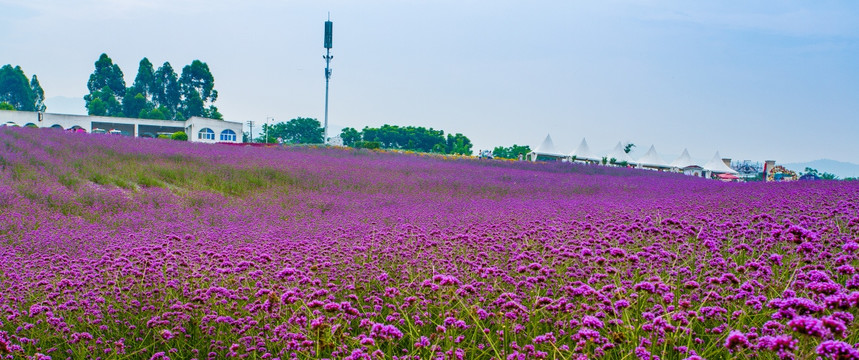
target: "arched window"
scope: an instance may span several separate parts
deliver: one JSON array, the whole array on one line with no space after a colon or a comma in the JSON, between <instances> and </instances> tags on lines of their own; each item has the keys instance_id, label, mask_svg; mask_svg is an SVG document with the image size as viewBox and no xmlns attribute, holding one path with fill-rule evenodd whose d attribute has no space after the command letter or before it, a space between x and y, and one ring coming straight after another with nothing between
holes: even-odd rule
<instances>
[{"instance_id":1,"label":"arched window","mask_svg":"<svg viewBox=\"0 0 859 360\"><path fill-rule=\"evenodd\" d=\"M213 130L209 128L204 128L199 131L198 135L198 139L205 140L214 140L215 138L215 134Z\"/></svg>"},{"instance_id":2,"label":"arched window","mask_svg":"<svg viewBox=\"0 0 859 360\"><path fill-rule=\"evenodd\" d=\"M228 129L224 130L220 133L220 141L236 141L236 134L233 130Z\"/></svg>"}]
</instances>

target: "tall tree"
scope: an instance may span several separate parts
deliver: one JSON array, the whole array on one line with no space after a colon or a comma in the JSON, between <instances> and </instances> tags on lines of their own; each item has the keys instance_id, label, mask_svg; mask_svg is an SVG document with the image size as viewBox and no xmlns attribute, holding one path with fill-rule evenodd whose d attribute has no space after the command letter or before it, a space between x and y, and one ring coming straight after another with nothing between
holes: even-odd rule
<instances>
[{"instance_id":1,"label":"tall tree","mask_svg":"<svg viewBox=\"0 0 859 360\"><path fill-rule=\"evenodd\" d=\"M186 65L183 69L179 82L182 101L180 109L186 119L192 116L211 116L217 112L217 109L211 109L208 105L217 100L218 93L214 88L214 78L207 64L198 60L194 60L190 65Z\"/></svg>"},{"instance_id":2,"label":"tall tree","mask_svg":"<svg viewBox=\"0 0 859 360\"><path fill-rule=\"evenodd\" d=\"M115 99L120 99L126 94L126 85L123 73L118 65L114 64L107 54L103 53L95 63L95 71L90 75L87 86L90 93L83 98L87 103L89 109L89 104L95 97L95 92L101 92L106 88L110 91Z\"/></svg>"},{"instance_id":3,"label":"tall tree","mask_svg":"<svg viewBox=\"0 0 859 360\"><path fill-rule=\"evenodd\" d=\"M30 84L31 90L33 94L34 100L34 111L44 112L46 109L45 98L45 94L43 89L40 84L36 75L34 74L31 79Z\"/></svg>"},{"instance_id":4,"label":"tall tree","mask_svg":"<svg viewBox=\"0 0 859 360\"><path fill-rule=\"evenodd\" d=\"M147 101L152 101L152 91L155 86L155 75L153 65L145 56L140 62L137 74L134 81L133 86L135 93L135 97L139 93L145 97Z\"/></svg>"},{"instance_id":5,"label":"tall tree","mask_svg":"<svg viewBox=\"0 0 859 360\"><path fill-rule=\"evenodd\" d=\"M35 101L33 91L27 78L20 66L13 67L10 65L5 65L0 68L0 102L6 102L12 105L16 110L25 111L35 111Z\"/></svg>"},{"instance_id":6,"label":"tall tree","mask_svg":"<svg viewBox=\"0 0 859 360\"><path fill-rule=\"evenodd\" d=\"M165 62L155 73L153 82L152 97L155 104L160 110L163 116L168 119L175 119L181 99L181 96L179 88L178 77L173 68L169 62Z\"/></svg>"}]
</instances>

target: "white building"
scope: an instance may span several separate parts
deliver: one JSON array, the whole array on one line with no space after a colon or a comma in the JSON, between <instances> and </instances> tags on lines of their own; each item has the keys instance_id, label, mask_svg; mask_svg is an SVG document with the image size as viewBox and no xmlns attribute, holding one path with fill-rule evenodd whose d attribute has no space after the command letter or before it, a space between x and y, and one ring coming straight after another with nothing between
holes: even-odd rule
<instances>
[{"instance_id":1,"label":"white building","mask_svg":"<svg viewBox=\"0 0 859 360\"><path fill-rule=\"evenodd\" d=\"M138 137L158 137L158 135L169 135L179 131L185 132L188 136L188 141L210 143L224 142L235 143L242 143L242 123L198 117L192 117L184 121L144 119L45 113L36 112L0 110L0 125L25 127L52 128L93 133L106 133Z\"/></svg>"}]
</instances>

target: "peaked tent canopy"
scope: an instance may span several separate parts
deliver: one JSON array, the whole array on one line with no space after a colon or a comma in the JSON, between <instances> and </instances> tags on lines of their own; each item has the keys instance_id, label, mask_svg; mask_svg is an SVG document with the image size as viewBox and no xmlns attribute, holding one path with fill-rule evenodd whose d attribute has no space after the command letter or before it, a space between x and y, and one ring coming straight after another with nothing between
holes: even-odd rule
<instances>
[{"instance_id":1,"label":"peaked tent canopy","mask_svg":"<svg viewBox=\"0 0 859 360\"><path fill-rule=\"evenodd\" d=\"M642 167L661 168L668 168L669 166L658 154L655 149L655 145L651 145L648 151L642 157L638 159L637 163Z\"/></svg>"},{"instance_id":2,"label":"peaked tent canopy","mask_svg":"<svg viewBox=\"0 0 859 360\"><path fill-rule=\"evenodd\" d=\"M682 154L670 164L671 167L681 169L690 166L698 165L692 161L691 157L688 152L688 149L684 149Z\"/></svg>"},{"instance_id":3,"label":"peaked tent canopy","mask_svg":"<svg viewBox=\"0 0 859 360\"><path fill-rule=\"evenodd\" d=\"M538 156L543 156L545 157L562 159L568 157L560 152L556 150L550 135L548 133L546 137L540 145L535 148L535 150L528 154L530 159L533 161L537 160Z\"/></svg>"},{"instance_id":4,"label":"peaked tent canopy","mask_svg":"<svg viewBox=\"0 0 859 360\"><path fill-rule=\"evenodd\" d=\"M591 152L585 138L583 138L580 144L570 155L571 157L575 157L576 160L593 161L599 162L602 158L596 155Z\"/></svg>"},{"instance_id":5,"label":"peaked tent canopy","mask_svg":"<svg viewBox=\"0 0 859 360\"><path fill-rule=\"evenodd\" d=\"M734 170L729 167L723 162L721 157L718 151L717 151L712 159L708 162L702 166L704 170L710 171L718 174L722 173L733 174L738 174L738 172Z\"/></svg>"},{"instance_id":6,"label":"peaked tent canopy","mask_svg":"<svg viewBox=\"0 0 859 360\"><path fill-rule=\"evenodd\" d=\"M622 143L618 142L614 149L608 153L606 157L610 160L610 159L614 158L616 162L625 162L629 164L634 164L635 160L627 153L624 151Z\"/></svg>"}]
</instances>

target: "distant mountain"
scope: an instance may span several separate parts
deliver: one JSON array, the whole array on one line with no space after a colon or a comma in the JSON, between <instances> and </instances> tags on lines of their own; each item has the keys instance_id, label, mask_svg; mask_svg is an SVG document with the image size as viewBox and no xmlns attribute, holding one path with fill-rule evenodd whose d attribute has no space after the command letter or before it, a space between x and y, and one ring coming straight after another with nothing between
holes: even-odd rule
<instances>
[{"instance_id":1,"label":"distant mountain","mask_svg":"<svg viewBox=\"0 0 859 360\"><path fill-rule=\"evenodd\" d=\"M51 113L78 115L87 115L86 106L82 96L77 98L60 96L53 97L49 97L44 100L47 107L46 112Z\"/></svg>"},{"instance_id":2,"label":"distant mountain","mask_svg":"<svg viewBox=\"0 0 859 360\"><path fill-rule=\"evenodd\" d=\"M814 160L814 161L799 163L792 163L780 164L784 167L797 172L804 172L806 167L815 169L822 173L825 172L835 174L840 178L851 177L859 177L859 164L838 161L827 159Z\"/></svg>"}]
</instances>

